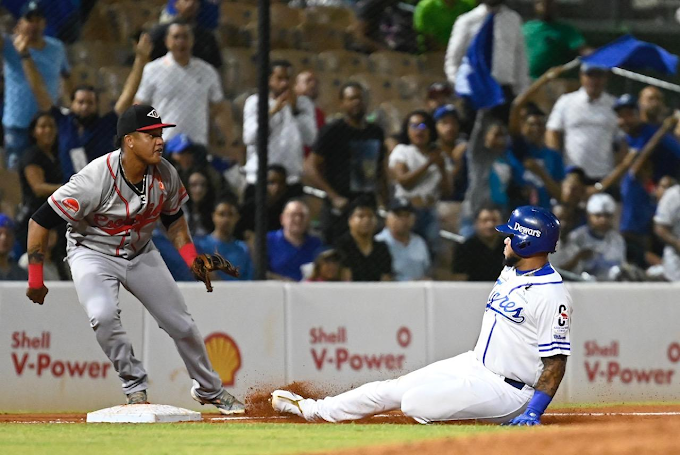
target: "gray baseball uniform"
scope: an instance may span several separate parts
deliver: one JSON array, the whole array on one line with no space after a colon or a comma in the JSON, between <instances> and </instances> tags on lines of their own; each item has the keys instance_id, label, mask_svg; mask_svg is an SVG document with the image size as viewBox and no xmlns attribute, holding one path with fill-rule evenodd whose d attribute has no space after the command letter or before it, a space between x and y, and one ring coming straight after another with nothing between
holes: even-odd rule
<instances>
[{"instance_id":1,"label":"gray baseball uniform","mask_svg":"<svg viewBox=\"0 0 680 455\"><path fill-rule=\"evenodd\" d=\"M152 231L161 214L174 215L189 197L175 169L164 159L157 165L148 167L141 188L136 188L124 178L121 162L122 152L118 150L94 160L54 193L48 201L53 210L68 222L68 258L79 300L87 313L99 344L112 362L122 381L124 392L128 394L147 389L147 375L140 361L135 358L131 344L121 324L118 306L119 283L140 300L162 329L172 337L191 377L199 383L195 394L204 399L213 399L223 391L221 381L210 364L203 340L187 308L177 285L151 240Z\"/></svg>"}]
</instances>

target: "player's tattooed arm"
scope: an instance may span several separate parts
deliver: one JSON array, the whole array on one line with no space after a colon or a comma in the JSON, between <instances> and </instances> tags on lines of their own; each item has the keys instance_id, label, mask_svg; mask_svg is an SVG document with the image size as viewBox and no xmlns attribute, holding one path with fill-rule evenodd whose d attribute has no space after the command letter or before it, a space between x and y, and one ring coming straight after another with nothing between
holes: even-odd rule
<instances>
[{"instance_id":1,"label":"player's tattooed arm","mask_svg":"<svg viewBox=\"0 0 680 455\"><path fill-rule=\"evenodd\" d=\"M175 247L179 250L185 245L192 242L191 236L186 219L182 216L173 222L167 227L167 231L168 237Z\"/></svg>"},{"instance_id":2,"label":"player's tattooed arm","mask_svg":"<svg viewBox=\"0 0 680 455\"><path fill-rule=\"evenodd\" d=\"M32 219L29 219L29 225L27 243L27 253L29 264L43 264L48 240L49 230L39 224Z\"/></svg>"},{"instance_id":3,"label":"player's tattooed arm","mask_svg":"<svg viewBox=\"0 0 680 455\"><path fill-rule=\"evenodd\" d=\"M543 371L535 388L547 394L552 397L554 396L561 382L565 372L567 356L563 355L554 355L556 356L546 357L542 359L544 367Z\"/></svg>"}]
</instances>

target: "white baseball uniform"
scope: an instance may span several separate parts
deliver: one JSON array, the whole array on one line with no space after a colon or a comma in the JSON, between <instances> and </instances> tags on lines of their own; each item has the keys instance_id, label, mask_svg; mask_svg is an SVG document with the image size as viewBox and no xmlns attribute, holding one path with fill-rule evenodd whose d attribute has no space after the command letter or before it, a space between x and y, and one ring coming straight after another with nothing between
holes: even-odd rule
<instances>
[{"instance_id":1,"label":"white baseball uniform","mask_svg":"<svg viewBox=\"0 0 680 455\"><path fill-rule=\"evenodd\" d=\"M495 422L506 422L522 412L533 395L535 386L543 370L542 358L570 354L569 324L571 313L571 298L559 275L549 263L540 269L523 274L510 267L505 267L492 290L487 302L479 338L474 350L427 366L396 379L369 383L334 397L317 400L306 399L298 402L304 417L309 420L323 420L334 422L364 418L381 412L400 409L407 415L422 423L437 421L477 419Z\"/></svg>"},{"instance_id":2,"label":"white baseball uniform","mask_svg":"<svg viewBox=\"0 0 680 455\"><path fill-rule=\"evenodd\" d=\"M200 384L195 394L210 401L222 392L222 383L210 364L203 340L187 308L177 285L151 240L152 231L161 214L175 215L188 196L174 167L164 159L157 165L149 166L139 189L125 179L121 162L122 152L118 150L94 160L53 193L48 201L53 210L69 223L67 234L68 246L68 259L79 300L86 311L98 342L113 364L123 383L124 392L128 394L147 389L147 375L140 361L135 358L131 344L121 324L118 305L118 294L120 283L140 300L162 329L172 337L191 377Z\"/></svg>"}]
</instances>

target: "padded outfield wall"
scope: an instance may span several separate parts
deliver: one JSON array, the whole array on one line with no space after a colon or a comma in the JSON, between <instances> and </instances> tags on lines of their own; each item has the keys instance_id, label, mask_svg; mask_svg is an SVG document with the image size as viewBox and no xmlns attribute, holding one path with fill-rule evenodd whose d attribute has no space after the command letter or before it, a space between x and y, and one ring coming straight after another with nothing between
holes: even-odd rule
<instances>
[{"instance_id":1,"label":"padded outfield wall","mask_svg":"<svg viewBox=\"0 0 680 455\"><path fill-rule=\"evenodd\" d=\"M207 294L202 284L181 284L182 292L206 342L210 356L227 389L241 398L254 390L270 390L294 381L309 381L331 394L373 380L395 377L432 362L467 351L475 345L490 284L457 283L287 284L275 282L216 283L214 293ZM680 286L669 284L615 284L569 284L575 306L571 320L572 355L557 400L564 403L601 402L680 401ZM43 411L92 410L124 402L119 380L98 345L71 283L49 283L50 293L44 306L33 305L24 297L25 283L7 283L0 285L0 380L4 393L0 395L0 411ZM191 382L171 340L130 294L121 290L121 316L136 352L147 368L150 378L149 398L154 402L201 409L189 396Z\"/></svg>"}]
</instances>

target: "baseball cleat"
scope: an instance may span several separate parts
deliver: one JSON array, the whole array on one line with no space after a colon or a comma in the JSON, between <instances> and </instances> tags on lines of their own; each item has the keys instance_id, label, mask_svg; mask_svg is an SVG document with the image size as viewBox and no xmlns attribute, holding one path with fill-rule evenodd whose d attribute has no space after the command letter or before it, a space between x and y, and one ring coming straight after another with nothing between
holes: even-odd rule
<instances>
[{"instance_id":1,"label":"baseball cleat","mask_svg":"<svg viewBox=\"0 0 680 455\"><path fill-rule=\"evenodd\" d=\"M133 392L126 395L126 405L143 404L150 404L147 400L147 394L145 389L141 391Z\"/></svg>"},{"instance_id":2,"label":"baseball cleat","mask_svg":"<svg viewBox=\"0 0 680 455\"><path fill-rule=\"evenodd\" d=\"M204 399L195 394L195 387L192 387L191 392L191 397L202 405L211 404L217 408L221 414L230 415L245 414L245 405L238 400L224 389L222 391L218 396L210 400Z\"/></svg>"},{"instance_id":3,"label":"baseball cleat","mask_svg":"<svg viewBox=\"0 0 680 455\"><path fill-rule=\"evenodd\" d=\"M305 398L301 396L291 392L283 390L275 390L271 395L271 400L272 408L278 412L283 413L288 413L303 417L304 417L299 402Z\"/></svg>"}]
</instances>

